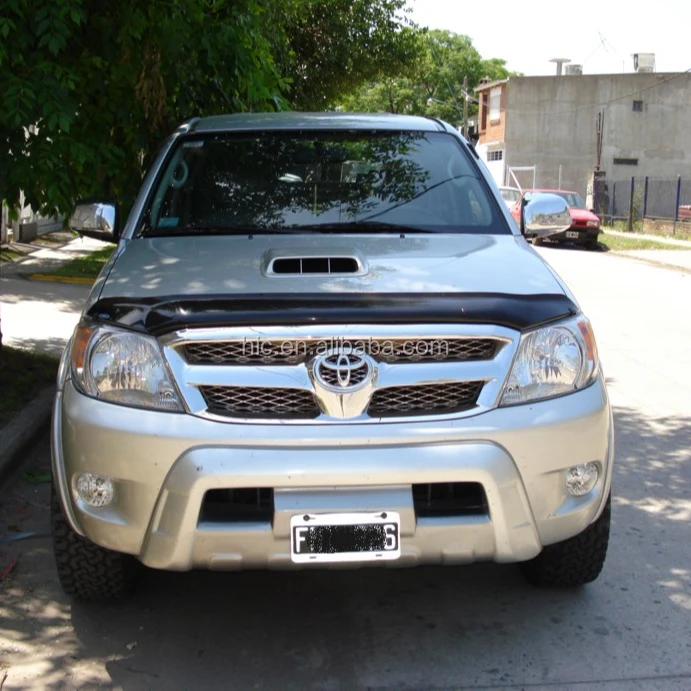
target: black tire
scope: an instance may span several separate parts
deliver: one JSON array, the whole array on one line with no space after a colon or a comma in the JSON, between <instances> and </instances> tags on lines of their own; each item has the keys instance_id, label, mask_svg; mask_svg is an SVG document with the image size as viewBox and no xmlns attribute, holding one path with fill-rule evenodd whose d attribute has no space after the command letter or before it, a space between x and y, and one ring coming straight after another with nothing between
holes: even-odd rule
<instances>
[{"instance_id":1,"label":"black tire","mask_svg":"<svg viewBox=\"0 0 691 691\"><path fill-rule=\"evenodd\" d=\"M534 237L532 241L533 246L540 246L544 244L544 238Z\"/></svg>"},{"instance_id":2,"label":"black tire","mask_svg":"<svg viewBox=\"0 0 691 691\"><path fill-rule=\"evenodd\" d=\"M599 575L604 565L608 547L611 517L611 496L610 496L600 517L583 532L562 542L546 546L537 557L520 565L521 571L529 583L538 587L578 587L594 581Z\"/></svg>"},{"instance_id":3,"label":"black tire","mask_svg":"<svg viewBox=\"0 0 691 691\"><path fill-rule=\"evenodd\" d=\"M584 244L584 248L589 251L595 251L599 250L599 243L596 239L592 241L588 241Z\"/></svg>"},{"instance_id":4,"label":"black tire","mask_svg":"<svg viewBox=\"0 0 691 691\"><path fill-rule=\"evenodd\" d=\"M141 565L134 557L102 548L74 532L64 517L60 503L53 487L51 507L52 530L55 560L60 583L65 593L79 600L87 602L106 602L119 599L132 592L139 574Z\"/></svg>"}]
</instances>

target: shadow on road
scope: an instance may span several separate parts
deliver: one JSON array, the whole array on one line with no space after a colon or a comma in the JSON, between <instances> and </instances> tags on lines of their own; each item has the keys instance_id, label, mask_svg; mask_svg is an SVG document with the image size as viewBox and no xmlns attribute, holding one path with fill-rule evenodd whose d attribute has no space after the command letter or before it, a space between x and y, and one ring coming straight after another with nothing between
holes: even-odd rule
<instances>
[{"instance_id":1,"label":"shadow on road","mask_svg":"<svg viewBox=\"0 0 691 691\"><path fill-rule=\"evenodd\" d=\"M53 309L62 312L81 312L87 295L90 289L89 285L77 285L39 281L32 281L21 278L14 278L1 281L0 302L14 305L23 303L34 302L50 303Z\"/></svg>"}]
</instances>

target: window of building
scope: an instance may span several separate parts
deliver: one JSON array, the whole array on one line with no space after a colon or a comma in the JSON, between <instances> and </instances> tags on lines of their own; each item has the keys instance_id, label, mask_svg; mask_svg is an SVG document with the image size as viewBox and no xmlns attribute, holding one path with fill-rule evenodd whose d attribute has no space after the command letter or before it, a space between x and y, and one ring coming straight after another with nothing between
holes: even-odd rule
<instances>
[{"instance_id":1,"label":"window of building","mask_svg":"<svg viewBox=\"0 0 691 691\"><path fill-rule=\"evenodd\" d=\"M501 87L496 87L490 90L490 111L489 116L490 122L496 122L500 120L501 104L501 99L502 91Z\"/></svg>"},{"instance_id":2,"label":"window of building","mask_svg":"<svg viewBox=\"0 0 691 691\"><path fill-rule=\"evenodd\" d=\"M638 158L619 158L615 157L613 160L613 165L617 165L638 166Z\"/></svg>"},{"instance_id":3,"label":"window of building","mask_svg":"<svg viewBox=\"0 0 691 691\"><path fill-rule=\"evenodd\" d=\"M488 106L488 96L487 92L483 92L481 98L482 98L481 111L481 131L485 131L487 126Z\"/></svg>"},{"instance_id":4,"label":"window of building","mask_svg":"<svg viewBox=\"0 0 691 691\"><path fill-rule=\"evenodd\" d=\"M503 150L496 150L494 151L488 151L487 156L487 162L495 161L499 161L503 160Z\"/></svg>"},{"instance_id":5,"label":"window of building","mask_svg":"<svg viewBox=\"0 0 691 691\"><path fill-rule=\"evenodd\" d=\"M643 101L641 100L634 100L633 103L633 111L636 112L643 112Z\"/></svg>"}]
</instances>

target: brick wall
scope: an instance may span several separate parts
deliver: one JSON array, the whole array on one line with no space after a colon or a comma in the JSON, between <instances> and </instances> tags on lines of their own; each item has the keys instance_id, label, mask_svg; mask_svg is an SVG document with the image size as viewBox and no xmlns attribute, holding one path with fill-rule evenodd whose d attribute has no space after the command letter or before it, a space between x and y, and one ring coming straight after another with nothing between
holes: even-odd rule
<instances>
[{"instance_id":1,"label":"brick wall","mask_svg":"<svg viewBox=\"0 0 691 691\"><path fill-rule=\"evenodd\" d=\"M478 97L480 101L479 124L480 124L479 135L479 143L500 142L504 141L505 136L506 104L507 96L506 83L492 88L501 88L501 95L500 116L499 121L492 122L489 118L490 89L478 92ZM487 109L486 119L482 112ZM483 131L483 123L486 125Z\"/></svg>"}]
</instances>

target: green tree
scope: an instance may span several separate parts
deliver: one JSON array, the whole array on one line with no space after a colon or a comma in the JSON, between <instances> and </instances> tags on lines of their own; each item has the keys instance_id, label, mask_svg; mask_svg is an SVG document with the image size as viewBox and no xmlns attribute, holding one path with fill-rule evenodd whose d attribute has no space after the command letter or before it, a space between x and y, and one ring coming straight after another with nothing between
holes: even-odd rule
<instances>
[{"instance_id":1,"label":"green tree","mask_svg":"<svg viewBox=\"0 0 691 691\"><path fill-rule=\"evenodd\" d=\"M369 83L357 89L341 100L341 106L347 110L388 112L435 116L456 125L461 124L464 95L462 87L464 78L468 78L468 94L474 98L472 91L484 77L494 80L506 78L513 74L507 68L504 60L497 58L484 60L473 45L469 37L442 30L433 30L419 34L420 57L407 75L393 74L384 79ZM474 99L469 103L469 115L475 114L479 110Z\"/></svg>"},{"instance_id":2,"label":"green tree","mask_svg":"<svg viewBox=\"0 0 691 691\"><path fill-rule=\"evenodd\" d=\"M77 196L111 195L127 206L141 179L142 170L160 142L176 123L193 115L228 110L262 109L281 105L281 93L287 86L273 61L270 42L266 39L260 0L170 0L154 3L129 0L107 3L100 0L5 0L0 23L0 92L4 96L0 117L0 197L16 209L21 189L34 210L68 212Z\"/></svg>"},{"instance_id":3,"label":"green tree","mask_svg":"<svg viewBox=\"0 0 691 691\"><path fill-rule=\"evenodd\" d=\"M420 46L416 29L407 19L406 0L290 0L276 5L282 16L274 25L282 24L284 28L275 45L275 53L283 75L287 76L291 83L286 95L295 110L322 110L334 105L337 100L366 82L382 78L388 74L398 74L416 62L420 55Z\"/></svg>"},{"instance_id":4,"label":"green tree","mask_svg":"<svg viewBox=\"0 0 691 691\"><path fill-rule=\"evenodd\" d=\"M128 206L141 180L142 173L164 137L182 120L198 115L286 108L323 110L344 93L383 74L399 71L415 58L418 46L414 29L405 22L405 0L170 0L162 2L82 0L4 0L0 24L0 93L4 94L0 117L0 197L16 210L21 189L32 208L46 213L69 212L77 196L109 195Z\"/></svg>"}]
</instances>

